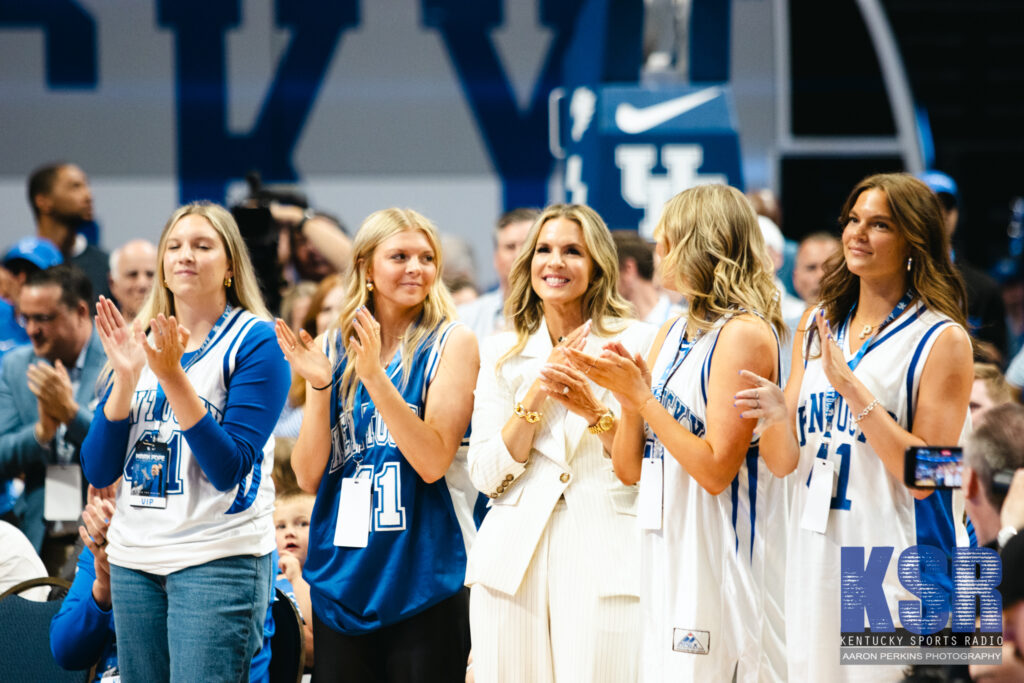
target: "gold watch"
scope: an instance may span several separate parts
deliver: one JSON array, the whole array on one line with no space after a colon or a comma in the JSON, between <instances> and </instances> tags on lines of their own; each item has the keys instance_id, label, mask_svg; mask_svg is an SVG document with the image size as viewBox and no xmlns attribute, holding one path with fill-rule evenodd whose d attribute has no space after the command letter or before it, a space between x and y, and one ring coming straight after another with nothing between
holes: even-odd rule
<instances>
[{"instance_id":1,"label":"gold watch","mask_svg":"<svg viewBox=\"0 0 1024 683\"><path fill-rule=\"evenodd\" d=\"M615 418L612 412L609 410L599 417L597 421L593 424L588 426L588 431L592 434L600 434L610 430L614 423Z\"/></svg>"}]
</instances>

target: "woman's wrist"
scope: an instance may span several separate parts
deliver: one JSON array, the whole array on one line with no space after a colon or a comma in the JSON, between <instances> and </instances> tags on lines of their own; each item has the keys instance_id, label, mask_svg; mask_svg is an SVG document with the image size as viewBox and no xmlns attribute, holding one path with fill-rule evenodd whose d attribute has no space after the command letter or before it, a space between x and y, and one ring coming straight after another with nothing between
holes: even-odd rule
<instances>
[{"instance_id":1,"label":"woman's wrist","mask_svg":"<svg viewBox=\"0 0 1024 683\"><path fill-rule=\"evenodd\" d=\"M521 402L525 409L532 411L539 411L543 406L547 398L546 394L540 386L541 379L537 378L530 387Z\"/></svg>"},{"instance_id":2,"label":"woman's wrist","mask_svg":"<svg viewBox=\"0 0 1024 683\"><path fill-rule=\"evenodd\" d=\"M96 579L93 583L92 588L92 596L94 601L99 608L104 611L109 611L111 608L111 595L109 585L104 586L100 580Z\"/></svg>"},{"instance_id":3,"label":"woman's wrist","mask_svg":"<svg viewBox=\"0 0 1024 683\"><path fill-rule=\"evenodd\" d=\"M656 402L654 395L649 393L642 397L636 402L636 413L642 417L645 411L651 404Z\"/></svg>"}]
</instances>

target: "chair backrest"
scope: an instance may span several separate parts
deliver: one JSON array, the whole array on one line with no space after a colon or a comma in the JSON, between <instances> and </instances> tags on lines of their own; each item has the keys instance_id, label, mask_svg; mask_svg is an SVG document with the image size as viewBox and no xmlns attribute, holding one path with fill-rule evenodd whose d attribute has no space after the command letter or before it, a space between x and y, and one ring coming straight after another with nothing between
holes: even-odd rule
<instances>
[{"instance_id":1,"label":"chair backrest","mask_svg":"<svg viewBox=\"0 0 1024 683\"><path fill-rule=\"evenodd\" d=\"M301 616L289 597L278 588L274 588L276 599L272 607L272 612L275 630L271 642L271 659L269 665L269 683L300 683L303 674L305 663L305 638Z\"/></svg>"},{"instance_id":2,"label":"chair backrest","mask_svg":"<svg viewBox=\"0 0 1024 683\"><path fill-rule=\"evenodd\" d=\"M40 586L52 586L52 591L62 590L65 595L70 584L62 579L50 577L23 582L13 587L0 596L0 681L43 681L84 683L90 679L90 670L66 671L57 664L50 649L49 630L51 620L63 604L63 596L43 602L30 601L22 597L18 593Z\"/></svg>"}]
</instances>

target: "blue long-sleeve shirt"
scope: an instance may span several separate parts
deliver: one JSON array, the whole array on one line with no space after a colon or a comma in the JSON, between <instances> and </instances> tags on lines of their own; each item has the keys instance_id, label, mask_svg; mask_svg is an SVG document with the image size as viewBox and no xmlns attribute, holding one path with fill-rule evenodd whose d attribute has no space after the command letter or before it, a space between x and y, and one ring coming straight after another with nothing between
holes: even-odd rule
<instances>
[{"instance_id":1,"label":"blue long-sleeve shirt","mask_svg":"<svg viewBox=\"0 0 1024 683\"><path fill-rule=\"evenodd\" d=\"M96 673L98 681L104 672L117 665L117 658L113 614L111 609L105 609L97 604L92 594L92 587L96 577L94 566L94 556L88 548L83 548L78 560L76 575L60 609L51 622L50 631L51 650L58 664L63 668L70 670L86 669L99 662Z\"/></svg>"},{"instance_id":2,"label":"blue long-sleeve shirt","mask_svg":"<svg viewBox=\"0 0 1024 683\"><path fill-rule=\"evenodd\" d=\"M280 415L291 381L289 368L280 351L271 323L258 323L240 343L234 371L231 375L223 419L219 424L209 411L195 426L181 432L204 474L219 491L227 491L240 484L251 470ZM82 463L87 480L98 488L110 485L121 475L127 451L131 420L109 421L104 414L108 391L97 407L89 433L82 446ZM193 352L183 355L182 365L190 362Z\"/></svg>"}]
</instances>

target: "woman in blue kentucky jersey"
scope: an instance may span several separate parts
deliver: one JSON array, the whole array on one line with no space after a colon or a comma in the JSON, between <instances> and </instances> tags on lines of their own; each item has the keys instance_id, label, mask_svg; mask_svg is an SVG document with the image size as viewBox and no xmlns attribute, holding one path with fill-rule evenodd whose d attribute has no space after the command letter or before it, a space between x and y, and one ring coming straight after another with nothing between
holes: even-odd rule
<instances>
[{"instance_id":1,"label":"woman in blue kentucky jersey","mask_svg":"<svg viewBox=\"0 0 1024 683\"><path fill-rule=\"evenodd\" d=\"M640 482L641 565L643 569L641 681L780 680L783 676L779 642L783 624L774 599L781 601L781 550L770 535L782 527L782 485L760 459L754 420L741 418L733 405L735 392L742 387L739 369L756 365L764 376L777 379L779 354L777 335L785 329L763 239L753 208L740 191L721 185L703 185L682 192L667 202L655 231L664 285L682 293L689 303L687 316L666 322L651 348L649 373L644 359L607 346L601 357L582 361L595 365L590 376L615 392L623 408L622 423L612 451L617 474L624 483Z\"/></svg>"},{"instance_id":2,"label":"woman in blue kentucky jersey","mask_svg":"<svg viewBox=\"0 0 1024 683\"><path fill-rule=\"evenodd\" d=\"M131 328L110 301L102 298L97 308L97 328L109 361L108 385L82 448L83 470L93 486L105 487L123 475L107 544L120 668L124 681L243 680L260 645L272 585L271 554L275 547L272 472L274 445L271 431L287 395L288 367L280 355L245 244L229 211L204 201L179 208L169 218L159 241L156 283Z\"/></svg>"},{"instance_id":3,"label":"woman in blue kentucky jersey","mask_svg":"<svg viewBox=\"0 0 1024 683\"><path fill-rule=\"evenodd\" d=\"M830 260L821 289L821 304L804 315L794 341L792 370L785 394L751 374L755 387L737 394L745 415L766 420L762 446L797 470L789 524L786 604L789 680L902 680L901 666L840 666L840 632L864 633L863 613L848 624L840 616L841 547L864 547L865 557L876 546L894 547L896 555L913 545L934 545L950 556L954 546L967 543L960 492L913 490L904 485L904 452L909 446L957 444L964 433L973 374L971 344L964 327L964 286L952 264L939 201L927 186L908 174L884 174L867 177L854 188L841 210L842 251ZM881 584L895 626L901 625L897 602L914 598L898 581L895 556ZM922 578L925 582L950 585L943 575Z\"/></svg>"},{"instance_id":4,"label":"woman in blue kentucky jersey","mask_svg":"<svg viewBox=\"0 0 1024 683\"><path fill-rule=\"evenodd\" d=\"M369 215L355 237L350 279L340 316L317 344L303 330L297 339L282 320L277 323L278 343L294 369L308 381L304 420L293 452L292 465L301 488L317 495L311 522L304 575L310 584L317 658L313 681L461 681L468 653L468 605L463 583L467 553L459 519L459 492L454 492L449 470L466 433L472 410L472 392L479 362L475 337L467 328L453 324L454 306L441 278L442 263L437 230L426 218L411 210L387 209Z\"/></svg>"}]
</instances>

